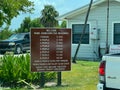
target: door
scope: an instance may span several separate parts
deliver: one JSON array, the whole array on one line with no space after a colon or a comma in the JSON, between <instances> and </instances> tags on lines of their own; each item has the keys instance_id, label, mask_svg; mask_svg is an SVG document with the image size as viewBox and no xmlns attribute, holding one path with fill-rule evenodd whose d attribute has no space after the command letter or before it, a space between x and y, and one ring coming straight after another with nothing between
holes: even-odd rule
<instances>
[{"instance_id":1,"label":"door","mask_svg":"<svg viewBox=\"0 0 120 90\"><path fill-rule=\"evenodd\" d=\"M30 39L29 34L26 34L24 37L23 45L23 49L26 50L30 50Z\"/></svg>"}]
</instances>

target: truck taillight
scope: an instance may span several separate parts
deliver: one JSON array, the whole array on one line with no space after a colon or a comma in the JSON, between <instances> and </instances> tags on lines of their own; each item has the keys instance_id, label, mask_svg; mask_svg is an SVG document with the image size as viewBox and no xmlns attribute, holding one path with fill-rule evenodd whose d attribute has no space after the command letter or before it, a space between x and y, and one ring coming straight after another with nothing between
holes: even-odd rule
<instances>
[{"instance_id":1,"label":"truck taillight","mask_svg":"<svg viewBox=\"0 0 120 90\"><path fill-rule=\"evenodd\" d=\"M101 83L105 83L105 73L106 61L102 61L100 64L99 69L99 79Z\"/></svg>"},{"instance_id":2,"label":"truck taillight","mask_svg":"<svg viewBox=\"0 0 120 90\"><path fill-rule=\"evenodd\" d=\"M102 61L100 64L99 70L99 74L102 76L106 75L105 74L105 69L106 61Z\"/></svg>"}]
</instances>

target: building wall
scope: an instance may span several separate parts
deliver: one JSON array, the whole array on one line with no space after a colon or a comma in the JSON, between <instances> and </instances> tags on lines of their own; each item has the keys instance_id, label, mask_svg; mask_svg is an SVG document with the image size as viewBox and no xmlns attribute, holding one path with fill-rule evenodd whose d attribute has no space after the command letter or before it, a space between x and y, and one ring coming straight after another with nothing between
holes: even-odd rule
<instances>
[{"instance_id":1,"label":"building wall","mask_svg":"<svg viewBox=\"0 0 120 90\"><path fill-rule=\"evenodd\" d=\"M102 3L91 10L88 21L88 24L90 24L90 34L93 28L96 28L96 30L99 30L99 40L92 40L91 38L91 34L90 37L90 44L81 44L78 55L77 56L77 57L82 58L94 59L98 58L99 54L103 54L101 55L105 54L106 37L107 21L107 3ZM120 22L120 11L119 13L120 7L120 3L112 1L110 2L110 6L109 10L110 8L109 24L108 37L108 41L109 45L113 44L113 23L116 22ZM86 11L85 13L83 13L73 17L68 20L68 27L71 28L72 28L72 24L78 24L82 23L84 24L85 19L86 15ZM77 47L77 44L72 44L72 56L73 58ZM98 51L100 45L100 53Z\"/></svg>"}]
</instances>

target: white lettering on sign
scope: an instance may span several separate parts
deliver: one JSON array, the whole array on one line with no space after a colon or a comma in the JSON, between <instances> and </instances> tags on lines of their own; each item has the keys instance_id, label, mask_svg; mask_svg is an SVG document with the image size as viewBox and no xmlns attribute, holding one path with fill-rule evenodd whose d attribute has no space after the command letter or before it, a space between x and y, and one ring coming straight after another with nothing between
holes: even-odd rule
<instances>
[{"instance_id":1,"label":"white lettering on sign","mask_svg":"<svg viewBox=\"0 0 120 90\"><path fill-rule=\"evenodd\" d=\"M30 30L34 33L30 33L32 34L31 41L35 42L32 44L35 49L31 48L32 50L30 51L35 51L33 52L35 53L31 52L32 60L33 60L31 66L34 67L30 70L33 71L38 71L36 72L45 71L65 71L70 70L71 67L70 66L71 60L70 62L71 48L71 36L70 38L71 34L71 29L54 29L45 28L43 29L33 29L34 31ZM32 54L34 54L34 58L33 56ZM32 38L33 36L34 38L34 39Z\"/></svg>"},{"instance_id":2,"label":"white lettering on sign","mask_svg":"<svg viewBox=\"0 0 120 90\"><path fill-rule=\"evenodd\" d=\"M39 32L34 32L35 35L39 35L41 33Z\"/></svg>"},{"instance_id":3,"label":"white lettering on sign","mask_svg":"<svg viewBox=\"0 0 120 90\"><path fill-rule=\"evenodd\" d=\"M47 50L48 52L49 48L40 48L40 50L42 50L46 51Z\"/></svg>"},{"instance_id":4,"label":"white lettering on sign","mask_svg":"<svg viewBox=\"0 0 120 90\"><path fill-rule=\"evenodd\" d=\"M40 39L40 41L44 41L49 42L49 39L45 39L47 38L43 39Z\"/></svg>"},{"instance_id":5,"label":"white lettering on sign","mask_svg":"<svg viewBox=\"0 0 120 90\"><path fill-rule=\"evenodd\" d=\"M49 36L40 36L40 38L49 38Z\"/></svg>"}]
</instances>

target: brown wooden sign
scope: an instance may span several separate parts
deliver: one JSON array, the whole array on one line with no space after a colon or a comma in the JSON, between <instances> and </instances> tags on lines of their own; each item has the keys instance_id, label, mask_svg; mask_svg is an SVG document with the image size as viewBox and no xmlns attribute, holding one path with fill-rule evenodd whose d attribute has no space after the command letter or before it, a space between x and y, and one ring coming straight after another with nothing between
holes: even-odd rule
<instances>
[{"instance_id":1,"label":"brown wooden sign","mask_svg":"<svg viewBox=\"0 0 120 90\"><path fill-rule=\"evenodd\" d=\"M36 28L32 28L31 31L31 70L32 72L36 72L53 71L67 71L71 70L71 29L64 29L48 28L41 28L43 29Z\"/></svg>"}]
</instances>

